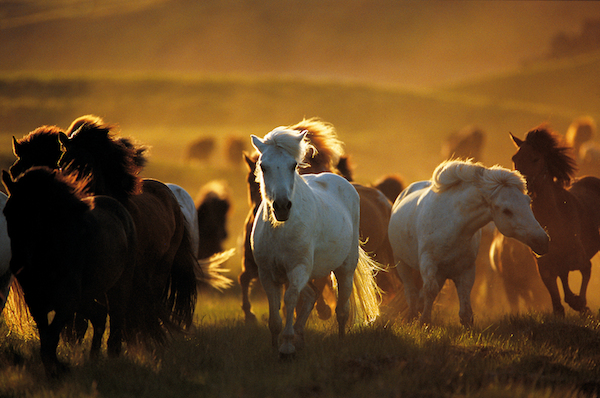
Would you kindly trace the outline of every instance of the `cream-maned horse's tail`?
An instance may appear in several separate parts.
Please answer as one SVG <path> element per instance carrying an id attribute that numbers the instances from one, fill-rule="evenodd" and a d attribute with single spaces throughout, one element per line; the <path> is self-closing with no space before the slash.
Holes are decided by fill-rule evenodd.
<path id="1" fill-rule="evenodd" d="M 351 317 L 356 323 L 363 324 L 373 322 L 379 315 L 379 306 L 381 302 L 381 296 L 382 292 L 376 282 L 375 275 L 379 272 L 385 272 L 384 268 L 374 260 L 359 246 L 359 257 L 357 266 L 354 274 L 353 287 L 352 293 L 350 299 L 350 305 Z"/>

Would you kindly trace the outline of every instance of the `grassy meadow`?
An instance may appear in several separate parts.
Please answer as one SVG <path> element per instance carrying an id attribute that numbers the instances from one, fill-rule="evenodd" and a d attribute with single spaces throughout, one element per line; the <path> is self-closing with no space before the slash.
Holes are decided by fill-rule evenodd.
<path id="1" fill-rule="evenodd" d="M 220 179 L 228 184 L 233 202 L 226 248 L 239 248 L 242 225 L 248 209 L 244 166 L 226 161 L 223 148 L 228 137 L 242 137 L 249 145 L 249 134 L 262 136 L 276 126 L 293 124 L 305 117 L 318 116 L 335 125 L 354 166 L 356 182 L 368 183 L 387 173 L 400 173 L 407 182 L 429 178 L 435 166 L 443 159 L 440 150 L 445 136 L 468 125 L 478 125 L 488 134 L 482 162 L 510 167 L 514 151 L 507 132 L 520 136 L 543 121 L 563 134 L 574 117 L 589 115 L 600 121 L 600 103 L 598 99 L 600 55 L 596 54 L 574 60 L 527 67 L 518 73 L 424 92 L 352 82 L 295 79 L 287 77 L 261 78 L 192 75 L 83 73 L 77 74 L 22 73 L 0 74 L 0 164 L 4 169 L 12 163 L 11 138 L 22 136 L 40 125 L 53 124 L 66 128 L 77 116 L 94 113 L 119 126 L 122 133 L 150 146 L 150 162 L 143 175 L 182 185 L 193 197 L 205 183 Z M 433 325 L 426 327 L 398 320 L 352 329 L 345 340 L 338 340 L 334 321 L 309 320 L 306 349 L 292 362 L 280 362 L 270 346 L 266 303 L 259 287 L 252 292 L 259 326 L 244 325 L 237 283 L 226 293 L 205 293 L 199 298 L 194 329 L 187 335 L 175 336 L 165 350 L 149 353 L 131 346 L 122 358 L 91 362 L 87 356 L 88 340 L 83 347 L 59 346 L 59 356 L 71 364 L 72 372 L 60 382 L 46 382 L 37 351 L 37 341 L 23 339 L 0 324 L 0 397 L 104 396 L 109 397 L 217 396 L 222 397 L 389 396 L 560 397 L 597 396 L 600 392 L 600 362 L 599 282 L 596 259 L 588 296 L 592 314 L 583 318 L 568 310 L 565 320 L 544 313 L 510 315 L 500 293 L 492 310 L 475 301 L 476 325 L 468 331 L 459 326 L 455 301 L 444 298 L 436 308 Z M 209 162 L 186 162 L 186 148 L 194 139 L 213 136 L 218 144 Z M 236 279 L 240 269 L 239 252 L 227 264 L 232 279 Z"/>

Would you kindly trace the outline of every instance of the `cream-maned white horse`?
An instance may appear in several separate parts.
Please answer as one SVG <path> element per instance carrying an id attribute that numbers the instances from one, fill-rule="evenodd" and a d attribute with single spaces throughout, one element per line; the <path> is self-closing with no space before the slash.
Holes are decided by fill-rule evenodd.
<path id="1" fill-rule="evenodd" d="M 394 204 L 388 230 L 398 272 L 403 281 L 411 318 L 422 312 L 420 321 L 428 324 L 431 320 L 432 304 L 446 280 L 451 279 L 456 286 L 460 304 L 459 317 L 463 325 L 472 325 L 473 319 L 470 296 L 475 277 L 475 261 L 478 251 L 482 227 L 493 220 L 500 232 L 506 236 L 514 238 L 528 245 L 539 255 L 548 252 L 549 237 L 536 220 L 530 206 L 531 199 L 526 195 L 524 178 L 518 173 L 498 166 L 487 168 L 477 163 L 453 160 L 441 163 L 435 170 L 431 180 L 413 183 L 400 194 Z M 418 277 L 420 273 L 422 288 Z"/>
<path id="2" fill-rule="evenodd" d="M 279 336 L 283 327 L 282 340 L 278 350 L 281 356 L 293 355 L 297 349 L 303 346 L 305 324 L 317 298 L 317 292 L 311 281 L 334 273 L 338 287 L 338 301 L 336 312 L 340 336 L 344 335 L 351 308 L 356 319 L 361 316 L 364 321 L 373 321 L 378 314 L 378 295 L 374 274 L 377 264 L 368 257 L 359 245 L 359 228 L 360 206 L 358 193 L 350 183 L 341 177 L 331 173 L 311 174 L 301 176 L 298 172 L 299 165 L 310 145 L 305 138 L 306 133 L 282 128 L 271 131 L 262 139 L 252 135 L 252 143 L 260 154 L 257 164 L 257 179 L 260 184 L 262 201 L 256 216 L 251 235 L 251 244 L 254 257 L 258 267 L 260 281 L 267 295 L 269 304 L 269 326 L 273 345 L 277 348 Z M 281 303 L 281 287 L 286 284 L 284 300 L 287 309 L 284 329 L 279 312 Z M 294 308 L 296 308 L 296 321 L 294 325 Z"/>

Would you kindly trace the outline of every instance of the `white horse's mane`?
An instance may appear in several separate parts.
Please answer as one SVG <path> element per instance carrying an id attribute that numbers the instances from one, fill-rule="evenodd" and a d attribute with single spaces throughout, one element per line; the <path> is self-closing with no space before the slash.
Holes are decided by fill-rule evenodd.
<path id="1" fill-rule="evenodd" d="M 313 147 L 306 137 L 298 144 L 298 136 L 303 133 L 295 130 L 286 129 L 285 127 L 279 127 L 266 134 L 263 140 L 264 144 L 275 146 L 280 148 L 289 154 L 300 164 L 302 164 L 308 150 Z"/>
<path id="2" fill-rule="evenodd" d="M 475 184 L 481 191 L 486 198 L 490 198 L 502 187 L 514 186 L 524 193 L 526 192 L 526 185 L 525 180 L 519 172 L 510 170 L 497 165 L 488 168 L 471 160 L 447 160 L 438 165 L 434 171 L 432 177 L 433 190 L 436 192 L 442 192 L 462 182 Z"/>

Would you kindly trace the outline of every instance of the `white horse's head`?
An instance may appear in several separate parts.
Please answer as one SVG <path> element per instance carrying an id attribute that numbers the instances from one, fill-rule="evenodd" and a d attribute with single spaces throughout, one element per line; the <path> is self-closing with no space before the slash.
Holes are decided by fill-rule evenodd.
<path id="1" fill-rule="evenodd" d="M 498 229 L 503 235 L 517 239 L 527 245 L 538 255 L 542 255 L 548 252 L 549 244 L 549 238 L 547 234 L 534 217 L 531 207 L 531 199 L 525 192 L 525 183 L 523 177 L 517 172 L 498 167 L 487 169 L 483 178 L 482 187 L 489 201 L 494 223 Z"/>
<path id="2" fill-rule="evenodd" d="M 309 145 L 305 140 L 306 132 L 298 132 L 293 130 L 275 129 L 261 139 L 254 135 L 251 136 L 252 144 L 260 154 L 256 168 L 257 180 L 260 184 L 262 199 L 269 208 L 269 213 L 279 222 L 287 221 L 290 216 L 295 179 L 298 165 L 302 161 Z"/>

